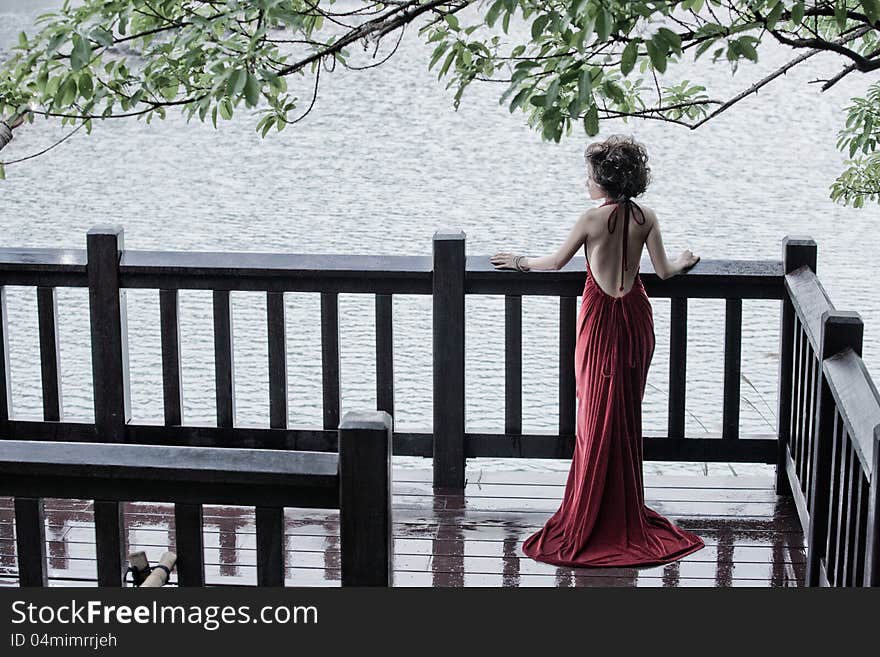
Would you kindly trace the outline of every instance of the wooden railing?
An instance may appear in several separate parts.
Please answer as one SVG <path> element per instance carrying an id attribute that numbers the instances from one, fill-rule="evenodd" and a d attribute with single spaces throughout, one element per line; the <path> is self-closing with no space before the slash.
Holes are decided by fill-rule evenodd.
<path id="1" fill-rule="evenodd" d="M 339 509 L 341 582 L 343 586 L 388 586 L 392 585 L 391 464 L 391 419 L 385 412 L 347 413 L 339 428 L 339 453 L 329 453 L 248 449 L 9 440 L 0 441 L 0 495 L 14 496 L 19 581 L 21 586 L 48 586 L 45 526 L 42 498 L 94 499 L 98 586 L 123 586 L 126 572 L 126 539 L 119 504 L 123 501 L 175 502 L 176 506 L 176 532 L 178 584 L 186 586 L 205 586 L 205 569 L 201 517 L 201 503 L 255 506 L 257 585 L 284 586 L 286 573 L 284 507 Z"/>
<path id="2" fill-rule="evenodd" d="M 433 457 L 435 486 L 462 489 L 467 457 L 570 458 L 574 445 L 576 409 L 574 358 L 578 298 L 584 287 L 585 261 L 577 256 L 562 271 L 520 272 L 495 270 L 487 256 L 466 256 L 465 235 L 459 231 L 438 231 L 433 238 L 433 256 L 302 255 L 245 253 L 195 253 L 124 250 L 121 226 L 90 229 L 86 249 L 2 249 L 0 255 L 0 438 L 328 451 L 336 451 L 340 409 L 339 293 L 375 294 L 377 408 L 393 415 L 396 403 L 393 379 L 393 294 L 433 295 L 433 428 L 424 432 L 393 431 L 393 452 L 400 455 Z M 777 463 L 777 491 L 795 497 L 806 534 L 809 530 L 816 470 L 816 415 L 823 359 L 831 354 L 822 344 L 822 312 L 834 309 L 815 276 L 815 243 L 786 237 L 782 261 L 704 260 L 688 274 L 663 280 L 651 273 L 640 274 L 650 297 L 671 299 L 667 424 L 665 435 L 644 437 L 645 459 Z M 495 434 L 465 431 L 465 295 L 504 295 L 505 406 L 503 426 Z M 781 313 L 778 424 L 776 435 L 744 435 L 739 431 L 743 300 L 774 299 L 782 301 Z M 718 436 L 692 437 L 685 430 L 688 298 L 725 298 L 724 377 L 722 431 Z M 552 435 L 523 433 L 522 299 L 529 294 L 559 298 L 558 427 Z M 320 293 L 323 426 L 309 429 L 288 428 L 284 296 L 287 291 Z M 269 428 L 234 426 L 234 378 L 230 292 L 259 291 L 266 293 L 269 367 Z M 55 288 L 66 286 L 89 288 L 95 409 L 95 423 L 66 422 L 60 415 Z M 182 415 L 178 296 L 179 289 L 212 290 L 217 426 L 187 426 Z M 125 295 L 132 288 L 159 289 L 165 426 L 131 423 Z M 44 418 L 40 423 L 11 416 L 4 284 L 37 287 Z M 178 506 L 179 521 L 194 530 L 201 516 L 195 507 Z"/>
<path id="3" fill-rule="evenodd" d="M 0 437 L 26 439 L 95 441 L 100 439 L 132 443 L 295 449 L 335 451 L 340 404 L 338 293 L 368 293 L 376 295 L 377 408 L 394 414 L 392 294 L 429 294 L 433 295 L 434 377 L 433 431 L 393 433 L 395 454 L 434 457 L 436 486 L 463 487 L 466 457 L 568 458 L 572 454 L 575 429 L 575 387 L 573 362 L 578 295 L 584 290 L 585 262 L 577 256 L 562 271 L 522 273 L 496 270 L 485 256 L 465 256 L 465 235 L 460 232 L 439 232 L 434 236 L 433 256 L 363 256 L 161 252 L 124 250 L 122 227 L 96 227 L 87 234 L 87 249 L 0 249 L 0 320 L 6 330 L 4 284 L 37 287 L 44 416 L 42 423 L 10 416 L 8 363 L 0 380 Z M 668 427 L 666 435 L 645 437 L 646 459 L 775 462 L 776 436 L 739 436 L 742 300 L 747 299 L 782 299 L 784 291 L 780 261 L 703 261 L 696 271 L 664 281 L 647 272 L 641 275 L 651 297 L 671 297 Z M 464 294 L 505 295 L 505 427 L 497 433 L 465 433 L 464 342 Z M 726 298 L 723 433 L 715 439 L 685 437 L 687 298 Z M 559 297 L 559 422 L 556 434 L 522 434 L 522 297 L 526 295 Z M 320 293 L 323 427 L 311 429 L 288 429 L 284 306 L 282 294 L 288 290 Z M 270 428 L 234 427 L 231 291 L 266 292 L 269 366 Z M 178 306 L 179 289 L 212 289 L 217 427 L 189 426 L 183 423 Z M 96 423 L 67 422 L 61 419 L 55 291 L 58 286 L 89 287 Z M 165 426 L 131 423 L 125 292 L 136 287 L 159 289 Z M 6 341 L 0 344 L 0 359 L 6 364 Z"/>
<path id="4" fill-rule="evenodd" d="M 858 313 L 836 310 L 816 277 L 816 244 L 810 239 L 787 239 L 784 248 L 785 283 L 787 292 L 782 314 L 780 376 L 780 464 L 776 490 L 793 496 L 808 544 L 806 585 L 873 586 L 880 584 L 880 559 L 877 470 L 880 429 L 880 398 L 861 358 L 863 325 Z"/>

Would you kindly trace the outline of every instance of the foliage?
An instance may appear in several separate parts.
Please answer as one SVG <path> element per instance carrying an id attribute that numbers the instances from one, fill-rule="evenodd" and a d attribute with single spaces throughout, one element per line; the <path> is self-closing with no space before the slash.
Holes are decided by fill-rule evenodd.
<path id="1" fill-rule="evenodd" d="M 528 124 L 556 143 L 577 128 L 596 136 L 602 118 L 633 117 L 671 122 L 695 129 L 815 52 L 835 52 L 844 61 L 840 72 L 822 85 L 825 90 L 850 73 L 880 70 L 880 0 L 815 2 L 768 0 L 681 0 L 672 2 L 595 0 L 388 0 L 382 3 L 360 0 L 341 9 L 333 0 L 86 0 L 74 7 L 68 0 L 59 11 L 40 16 L 36 35 L 21 34 L 11 57 L 0 66 L 0 117 L 30 105 L 37 113 L 91 129 L 93 120 L 126 117 L 165 118 L 168 107 L 179 107 L 188 119 L 230 121 L 239 109 L 250 109 L 261 117 L 255 127 L 263 135 L 301 120 L 314 106 L 322 70 L 367 68 L 383 63 L 355 64 L 351 50 L 360 43 L 366 49 L 394 33 L 398 41 L 408 23 L 419 23 L 419 34 L 433 49 L 427 65 L 456 90 L 453 101 L 457 109 L 467 88 L 474 80 L 506 83 L 499 102 L 527 115 Z M 876 153 L 880 92 L 875 84 L 865 98 L 854 98 L 837 146 L 849 152 L 848 168 L 832 186 L 832 198 L 861 208 L 865 200 L 880 200 L 880 169 Z M 789 46 L 796 57 L 782 69 L 727 101 L 712 99 L 698 80 L 672 80 L 676 65 L 689 56 L 727 65 L 734 75 L 742 61 L 755 62 L 766 39 Z M 314 75 L 314 91 L 305 100 L 288 91 L 287 77 Z"/>

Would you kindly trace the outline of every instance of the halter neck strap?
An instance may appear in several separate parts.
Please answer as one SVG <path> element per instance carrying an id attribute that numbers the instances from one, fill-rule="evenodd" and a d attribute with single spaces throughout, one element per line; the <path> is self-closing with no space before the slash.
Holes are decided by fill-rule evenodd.
<path id="1" fill-rule="evenodd" d="M 622 232 L 622 257 L 621 262 L 620 285 L 619 290 L 624 291 L 624 271 L 628 271 L 627 254 L 628 248 L 628 231 L 629 219 L 633 205 L 638 211 L 641 216 L 641 220 L 632 212 L 633 217 L 639 225 L 645 224 L 645 217 L 641 208 L 630 197 L 624 196 L 618 199 L 610 199 L 600 205 L 599 207 L 612 204 L 618 205 L 609 215 L 607 224 L 609 233 L 614 233 L 617 223 L 618 211 L 621 205 L 624 206 L 624 216 Z"/>

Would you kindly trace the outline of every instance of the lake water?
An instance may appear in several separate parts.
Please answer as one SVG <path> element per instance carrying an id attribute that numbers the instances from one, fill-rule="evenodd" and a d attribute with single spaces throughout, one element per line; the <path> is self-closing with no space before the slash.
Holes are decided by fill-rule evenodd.
<path id="1" fill-rule="evenodd" d="M 511 114 L 496 102 L 505 85 L 472 83 L 456 113 L 450 91 L 426 68 L 431 50 L 410 26 L 395 56 L 383 66 L 364 71 L 337 70 L 323 75 L 315 109 L 303 122 L 262 139 L 254 130 L 258 117 L 241 110 L 219 130 L 170 112 L 166 121 L 115 120 L 96 125 L 90 137 L 81 132 L 45 156 L 7 169 L 8 180 L 0 184 L 0 223 L 8 246 L 85 247 L 86 231 L 95 224 L 123 224 L 127 249 L 430 255 L 432 233 L 446 227 L 465 230 L 469 256 L 507 250 L 539 255 L 556 249 L 590 201 L 584 188 L 583 149 L 589 140 L 581 130 L 559 144 L 545 143 L 526 124 L 526 114 Z M 695 131 L 663 122 L 602 121 L 600 139 L 617 132 L 632 134 L 647 146 L 654 179 L 642 200 L 657 211 L 671 257 L 688 247 L 704 258 L 779 259 L 784 235 L 808 235 L 817 240 L 819 277 L 838 309 L 859 310 L 865 323 L 865 358 L 872 373 L 879 373 L 880 302 L 869 280 L 879 208 L 848 209 L 829 200 L 828 187 L 844 165 L 835 143 L 850 97 L 863 94 L 871 79 L 853 73 L 824 94 L 809 80 L 831 77 L 842 66 L 839 57 L 819 54 Z M 503 297 L 467 297 L 467 430 L 503 430 Z M 431 305 L 428 297 L 400 296 L 394 300 L 396 427 L 405 430 L 428 430 L 431 423 Z M 723 300 L 690 300 L 688 334 L 687 435 L 720 432 L 723 371 Z M 770 434 L 776 426 L 779 302 L 747 301 L 744 305 L 742 431 Z M 523 426 L 525 432 L 551 432 L 557 425 L 557 299 L 528 297 L 524 299 Z M 237 424 L 268 427 L 268 384 L 264 294 L 233 293 Z M 287 294 L 290 426 L 317 427 L 321 424 L 319 300 L 315 294 Z M 181 323 L 185 422 L 214 422 L 211 292 L 181 291 Z M 162 405 L 157 291 L 128 291 L 133 421 L 161 421 Z M 63 407 L 65 418 L 90 420 L 93 415 L 86 290 L 60 289 L 59 298 Z M 341 294 L 342 411 L 375 406 L 373 298 Z M 41 417 L 35 289 L 9 287 L 8 298 L 14 416 Z M 769 42 L 758 64 L 744 62 L 732 77 L 727 66 L 706 61 L 669 69 L 665 80 L 699 79 L 713 99 L 727 100 L 794 56 Z M 653 298 L 657 341 L 644 407 L 645 434 L 657 436 L 666 430 L 669 300 Z M 38 14 L 60 1 L 0 0 L 0 59 Z M 21 130 L 1 155 L 9 161 L 55 142 L 67 129 L 41 119 Z M 302 98 L 311 99 L 312 78 L 289 80 Z M 369 54 L 353 49 L 352 64 L 370 64 Z M 394 45 L 392 38 L 380 48 L 379 57 Z M 645 253 L 642 270 L 652 271 Z"/>

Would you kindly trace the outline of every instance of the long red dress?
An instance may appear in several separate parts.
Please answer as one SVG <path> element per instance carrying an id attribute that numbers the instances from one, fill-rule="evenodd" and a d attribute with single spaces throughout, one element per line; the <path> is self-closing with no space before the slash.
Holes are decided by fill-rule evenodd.
<path id="1" fill-rule="evenodd" d="M 644 504 L 642 432 L 642 402 L 655 343 L 652 308 L 638 272 L 632 287 L 623 297 L 612 297 L 597 286 L 587 261 L 587 275 L 578 319 L 575 365 L 577 403 L 576 443 L 561 505 L 541 530 L 526 539 L 522 548 L 524 554 L 535 560 L 568 567 L 638 567 L 664 564 L 681 558 L 705 546 L 701 538 L 678 527 Z M 625 246 L 631 199 L 624 199 L 609 217 L 608 230 L 613 233 L 618 214 L 624 214 L 622 234 Z M 621 274 L 621 292 L 623 288 L 623 272 L 627 267 L 624 247 Z"/>

